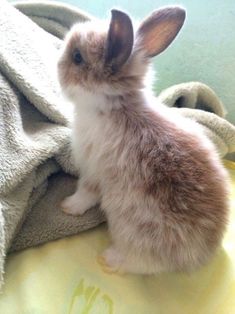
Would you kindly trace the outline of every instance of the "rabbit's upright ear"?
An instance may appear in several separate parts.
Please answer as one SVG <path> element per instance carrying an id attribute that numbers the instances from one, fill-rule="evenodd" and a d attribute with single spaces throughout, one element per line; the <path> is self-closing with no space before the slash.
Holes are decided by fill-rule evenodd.
<path id="1" fill-rule="evenodd" d="M 111 13 L 112 15 L 108 33 L 105 50 L 105 64 L 111 64 L 114 71 L 118 70 L 128 59 L 131 53 L 133 45 L 133 28 L 131 20 L 127 14 L 118 10 L 112 10 Z"/>
<path id="2" fill-rule="evenodd" d="M 184 9 L 180 7 L 169 6 L 161 8 L 155 11 L 147 18 L 142 22 L 137 32 L 136 43 L 137 49 L 143 49 L 145 52 L 147 57 L 152 57 L 158 55 L 168 47 L 177 35 L 181 28 L 184 22 L 186 13 Z"/>

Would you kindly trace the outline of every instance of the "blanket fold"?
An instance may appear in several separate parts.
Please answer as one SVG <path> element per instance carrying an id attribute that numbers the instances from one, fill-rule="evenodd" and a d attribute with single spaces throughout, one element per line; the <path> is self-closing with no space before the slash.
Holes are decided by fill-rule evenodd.
<path id="1" fill-rule="evenodd" d="M 93 227 L 104 221 L 104 217 L 97 206 L 90 210 L 81 217 L 76 218 L 68 216 L 61 212 L 59 204 L 64 197 L 72 193 L 75 189 L 77 172 L 72 162 L 70 141 L 71 133 L 69 126 L 72 116 L 71 105 L 61 95 L 56 76 L 56 64 L 62 39 L 73 23 L 93 18 L 79 10 L 70 6 L 50 1 L 31 1 L 15 3 L 14 7 L 4 0 L 0 0 L 0 31 L 1 35 L 0 48 L 0 139 L 1 143 L 0 158 L 0 285 L 3 281 L 4 263 L 7 253 L 70 235 Z M 202 124 L 206 132 L 215 144 L 222 157 L 235 151 L 235 127 L 224 119 L 225 113 L 224 107 L 214 92 L 205 85 L 197 82 L 176 85 L 159 94 L 159 99 L 173 110 L 178 110 L 181 114 Z"/>
<path id="2" fill-rule="evenodd" d="M 72 25 L 78 22 L 85 21 L 96 18 L 85 12 L 79 9 L 64 3 L 60 3 L 55 1 L 21 1 L 19 2 L 15 2 L 14 6 L 18 9 L 24 14 L 31 18 L 35 22 L 43 28 L 43 29 L 61 39 L 63 39 L 66 32 L 70 29 Z"/>
<path id="3" fill-rule="evenodd" d="M 219 152 L 222 157 L 235 151 L 235 126 L 224 119 L 226 115 L 226 109 L 213 90 L 204 84 L 197 82 L 190 82 L 176 85 L 168 88 L 161 92 L 158 98 L 161 102 L 175 110 L 179 111 L 182 115 L 191 119 L 199 123 L 203 126 L 205 131 L 208 136 L 214 143 L 217 147 Z"/>

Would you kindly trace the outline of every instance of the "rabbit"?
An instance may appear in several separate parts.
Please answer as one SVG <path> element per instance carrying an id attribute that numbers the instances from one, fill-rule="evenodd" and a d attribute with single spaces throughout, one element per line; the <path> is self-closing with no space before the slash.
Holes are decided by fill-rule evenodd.
<path id="1" fill-rule="evenodd" d="M 75 24 L 66 36 L 58 64 L 58 79 L 63 93 L 74 105 L 74 114 L 72 142 L 74 160 L 80 174 L 76 192 L 64 200 L 61 205 L 64 212 L 73 215 L 81 215 L 98 202 L 106 216 L 111 243 L 98 259 L 106 272 L 145 274 L 156 274 L 162 272 L 190 272 L 196 270 L 209 261 L 219 247 L 226 229 L 229 208 L 228 203 L 229 182 L 227 173 L 214 146 L 197 123 L 182 117 L 171 109 L 158 102 L 152 91 L 149 73 L 151 58 L 163 52 L 175 38 L 183 25 L 186 14 L 184 8 L 176 6 L 169 6 L 156 10 L 134 29 L 132 21 L 128 14 L 116 9 L 111 10 L 111 21 L 92 21 Z"/>

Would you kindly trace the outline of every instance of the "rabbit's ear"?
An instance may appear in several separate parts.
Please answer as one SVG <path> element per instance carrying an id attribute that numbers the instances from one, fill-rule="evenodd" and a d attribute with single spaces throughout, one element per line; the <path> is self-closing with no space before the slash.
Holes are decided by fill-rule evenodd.
<path id="1" fill-rule="evenodd" d="M 174 39 L 180 30 L 184 22 L 186 13 L 184 9 L 180 7 L 169 6 L 161 8 L 155 11 L 147 18 L 142 22 L 137 32 L 136 43 L 137 49 L 143 49 L 145 52 L 147 57 L 152 57 L 158 55 L 168 47 Z"/>
<path id="2" fill-rule="evenodd" d="M 108 33 L 105 50 L 105 64 L 111 64 L 114 71 L 118 70 L 127 60 L 131 53 L 133 45 L 133 28 L 131 20 L 128 15 L 123 12 L 116 10 L 112 10 L 111 13 L 112 15 Z"/>

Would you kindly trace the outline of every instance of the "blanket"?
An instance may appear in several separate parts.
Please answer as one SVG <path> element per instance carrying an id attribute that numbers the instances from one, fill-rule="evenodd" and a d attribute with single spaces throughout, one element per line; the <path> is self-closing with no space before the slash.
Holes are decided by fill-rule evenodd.
<path id="1" fill-rule="evenodd" d="M 72 118 L 71 104 L 62 98 L 56 75 L 56 63 L 62 39 L 73 23 L 94 18 L 77 9 L 64 4 L 48 1 L 15 3 L 14 7 L 4 0 L 0 0 L 0 31 L 1 35 L 0 48 L 0 139 L 1 143 L 0 156 L 0 283 L 3 283 L 4 263 L 7 253 L 22 249 L 79 232 L 94 227 L 106 219 L 97 206 L 86 212 L 83 216 L 75 218 L 62 213 L 59 204 L 64 197 L 73 193 L 76 186 L 77 169 L 73 165 L 70 143 L 71 132 L 69 125 Z M 225 110 L 223 105 L 212 90 L 201 83 L 193 82 L 173 86 L 161 93 L 159 97 L 161 101 L 179 111 L 185 116 L 193 119 L 202 124 L 208 135 L 216 145 L 222 157 L 235 151 L 235 128 L 224 119 Z"/>

